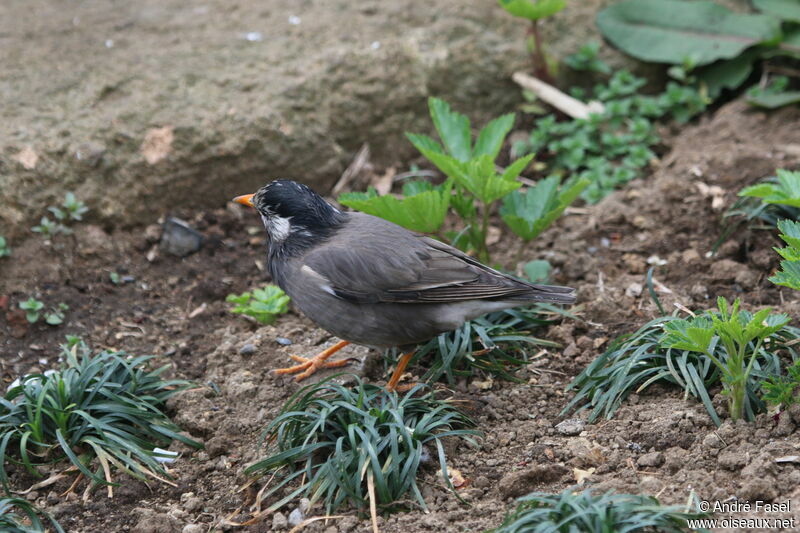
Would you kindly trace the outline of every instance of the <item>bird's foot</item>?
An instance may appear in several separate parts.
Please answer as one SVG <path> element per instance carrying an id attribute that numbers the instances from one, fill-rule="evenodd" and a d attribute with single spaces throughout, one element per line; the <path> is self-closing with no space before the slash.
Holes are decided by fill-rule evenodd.
<path id="1" fill-rule="evenodd" d="M 290 355 L 291 359 L 300 364 L 285 368 L 275 369 L 274 373 L 278 375 L 289 374 L 299 374 L 294 378 L 297 383 L 312 375 L 318 370 L 322 368 L 332 368 L 343 367 L 355 359 L 350 358 L 328 362 L 328 358 L 334 353 L 350 343 L 346 341 L 340 341 L 339 343 L 315 356 L 310 358 L 294 355 Z"/>

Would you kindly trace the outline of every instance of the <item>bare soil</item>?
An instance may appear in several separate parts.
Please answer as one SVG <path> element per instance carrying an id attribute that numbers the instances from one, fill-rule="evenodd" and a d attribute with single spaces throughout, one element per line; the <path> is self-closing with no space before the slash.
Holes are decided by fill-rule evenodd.
<path id="1" fill-rule="evenodd" d="M 574 415 L 584 427 L 569 436 L 556 429 L 569 396 L 563 388 L 618 335 L 632 331 L 659 313 L 643 286 L 648 263 L 667 261 L 656 270 L 660 299 L 670 311 L 676 302 L 691 308 L 707 308 L 716 296 L 741 297 L 749 307 L 770 305 L 796 316 L 800 307 L 794 293 L 776 288 L 766 280 L 777 264 L 774 232 L 743 230 L 724 243 L 715 257 L 707 255 L 722 231 L 721 216 L 741 187 L 771 174 L 776 167 L 800 167 L 800 109 L 788 109 L 766 114 L 735 101 L 672 137 L 670 150 L 647 179 L 639 180 L 595 206 L 574 208 L 524 254 L 525 259 L 546 258 L 555 266 L 554 281 L 579 288 L 578 320 L 563 322 L 536 333 L 563 345 L 542 354 L 519 374 L 527 383 L 495 381 L 488 391 L 472 385 L 480 376 L 457 383 L 452 393 L 465 400 L 485 437 L 479 450 L 460 443 L 451 447 L 450 462 L 470 481 L 460 490 L 469 507 L 441 489 L 432 467 L 424 473 L 422 486 L 431 513 L 413 510 L 378 519 L 382 531 L 477 531 L 498 525 L 513 498 L 535 490 L 556 492 L 574 484 L 579 471 L 591 471 L 586 486 L 655 495 L 667 503 L 684 503 L 693 489 L 703 500 L 794 500 L 790 515 L 800 522 L 800 465 L 774 462 L 776 457 L 798 455 L 800 412 L 786 413 L 777 420 L 762 414 L 754 424 L 728 422 L 716 429 L 701 404 L 661 385 L 628 399 L 613 420 L 584 425 L 586 413 Z M 228 529 L 221 521 L 246 519 L 253 491 L 241 491 L 244 467 L 264 453 L 258 448 L 259 434 L 298 385 L 289 379 L 272 377 L 270 369 L 286 365 L 290 353 L 311 354 L 336 340 L 293 311 L 270 326 L 259 326 L 230 313 L 224 296 L 266 283 L 264 240 L 257 216 L 231 204 L 213 211 L 168 213 L 184 218 L 205 235 L 205 246 L 197 253 L 181 260 L 158 251 L 158 226 L 129 230 L 78 224 L 74 237 L 62 237 L 47 245 L 38 237 L 14 244 L 12 257 L 0 260 L 0 379 L 7 383 L 22 374 L 55 366 L 64 334 L 82 335 L 94 348 L 115 348 L 138 354 L 151 353 L 171 365 L 173 375 L 194 380 L 201 386 L 170 401 L 170 414 L 191 436 L 206 443 L 202 452 L 173 444 L 183 455 L 171 468 L 178 487 L 125 481 L 111 501 L 99 490 L 84 505 L 78 495 L 61 496 L 68 483 L 33 493 L 30 498 L 54 514 L 69 532 L 193 532 Z M 48 304 L 64 302 L 70 306 L 64 326 L 26 325 L 16 306 L 31 294 Z M 346 510 L 344 518 L 307 525 L 307 531 L 369 531 L 370 521 Z M 508 266 L 517 242 L 505 233 L 494 247 L 495 257 Z M 269 517 L 249 531 L 279 530 L 282 519 Z M 132 282 L 113 285 L 110 271 L 135 278 Z M 382 380 L 378 368 L 365 368 L 368 380 Z M 354 347 L 343 352 L 364 359 L 367 349 Z M 18 474 L 13 478 L 20 490 L 32 481 Z M 288 346 L 275 341 L 279 337 L 291 340 Z M 251 343 L 256 351 L 240 350 Z"/>

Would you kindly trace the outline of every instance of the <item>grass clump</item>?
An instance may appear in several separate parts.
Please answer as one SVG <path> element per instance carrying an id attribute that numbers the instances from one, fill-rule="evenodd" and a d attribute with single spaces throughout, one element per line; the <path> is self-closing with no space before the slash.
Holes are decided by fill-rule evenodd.
<path id="1" fill-rule="evenodd" d="M 721 421 L 712 403 L 709 390 L 720 383 L 729 397 L 730 416 L 752 419 L 756 413 L 764 411 L 766 407 L 760 396 L 762 381 L 781 374 L 780 351 L 788 352 L 794 361 L 798 358 L 792 343 L 800 337 L 800 330 L 788 325 L 788 317 L 769 313 L 768 309 L 755 314 L 739 309 L 737 301 L 732 308 L 721 298 L 718 310 L 707 311 L 684 320 L 676 316 L 661 317 L 647 323 L 634 333 L 617 338 L 605 352 L 580 373 L 568 386 L 568 390 L 576 390 L 575 395 L 563 411 L 590 408 L 589 421 L 595 421 L 600 415 L 610 419 L 629 393 L 642 391 L 655 383 L 668 383 L 677 385 L 702 402 L 716 425 L 720 425 Z"/>
<path id="2" fill-rule="evenodd" d="M 14 383 L 0 400 L 0 480 L 6 491 L 10 490 L 6 463 L 22 465 L 32 476 L 41 477 L 37 467 L 68 461 L 73 469 L 97 484 L 107 485 L 112 495 L 112 468 L 142 480 L 147 476 L 169 483 L 169 476 L 159 461 L 160 456 L 153 448 L 168 445 L 173 438 L 199 449 L 200 444 L 180 434 L 180 429 L 162 412 L 167 399 L 191 384 L 181 380 L 164 380 L 159 377 L 167 366 L 151 371 L 145 367 L 151 356 L 129 357 L 122 352 L 103 351 L 93 355 L 85 344 L 74 338 L 63 348 L 64 369 L 25 376 Z"/>
<path id="3" fill-rule="evenodd" d="M 456 435 L 474 444 L 473 437 L 479 433 L 472 429 L 473 422 L 450 402 L 434 398 L 433 391 L 422 394 L 423 386 L 418 385 L 402 396 L 373 385 L 366 384 L 356 377 L 356 385 L 350 388 L 328 380 L 302 388 L 289 399 L 276 419 L 269 424 L 263 436 L 271 443 L 273 454 L 247 468 L 246 473 L 255 476 L 272 476 L 263 491 L 263 499 L 278 497 L 263 513 L 273 512 L 298 497 L 308 497 L 312 504 L 322 501 L 328 514 L 344 506 L 351 506 L 361 511 L 368 509 L 374 514 L 379 509 L 386 512 L 402 507 L 409 496 L 422 508 L 427 509 L 415 479 L 429 449 L 434 449 L 445 480 L 449 480 L 442 439 Z"/>
<path id="4" fill-rule="evenodd" d="M 557 343 L 531 336 L 531 329 L 551 324 L 553 320 L 545 318 L 545 313 L 564 314 L 561 310 L 549 304 L 539 304 L 531 307 L 508 309 L 492 313 L 465 323 L 455 330 L 439 335 L 420 347 L 412 360 L 411 365 L 429 357 L 425 365 L 428 369 L 420 380 L 431 383 L 444 378 L 453 385 L 458 377 L 472 375 L 476 370 L 490 373 L 512 381 L 519 381 L 514 374 L 516 369 L 530 362 L 528 355 L 528 347 L 558 347 Z M 385 355 L 388 368 L 397 360 L 397 350 L 388 350 Z"/>
<path id="5" fill-rule="evenodd" d="M 57 521 L 45 513 L 42 512 L 26 500 L 19 498 L 0 498 L 0 530 L 4 533 L 37 533 L 46 531 L 45 524 L 48 520 L 57 533 L 64 533 L 63 529 Z M 41 515 L 47 520 L 43 521 Z"/>
<path id="6" fill-rule="evenodd" d="M 251 292 L 245 292 L 240 295 L 231 294 L 227 296 L 226 301 L 236 304 L 231 312 L 244 315 L 251 317 L 261 324 L 270 324 L 274 322 L 278 315 L 285 313 L 288 309 L 288 304 L 291 298 L 284 291 L 277 286 L 273 285 L 268 285 L 261 289 L 255 289 Z"/>
<path id="7" fill-rule="evenodd" d="M 663 506 L 656 498 L 644 495 L 619 494 L 612 491 L 598 496 L 588 489 L 581 492 L 574 492 L 576 488 L 569 488 L 558 494 L 533 493 L 518 499 L 516 508 L 507 514 L 502 525 L 490 533 L 521 533 L 525 532 L 550 533 L 596 532 L 644 532 L 681 533 L 689 530 L 687 520 L 707 517 L 707 513 L 694 513 L 686 511 L 680 506 Z"/>

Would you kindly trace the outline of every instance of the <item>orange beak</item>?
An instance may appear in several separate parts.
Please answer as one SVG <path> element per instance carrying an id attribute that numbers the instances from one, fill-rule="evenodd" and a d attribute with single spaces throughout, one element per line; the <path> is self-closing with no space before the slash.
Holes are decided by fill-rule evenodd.
<path id="1" fill-rule="evenodd" d="M 255 207 L 253 203 L 252 202 L 252 198 L 255 194 L 246 194 L 248 195 L 243 195 L 235 197 L 232 201 L 233 201 L 240 204 L 251 207 Z"/>

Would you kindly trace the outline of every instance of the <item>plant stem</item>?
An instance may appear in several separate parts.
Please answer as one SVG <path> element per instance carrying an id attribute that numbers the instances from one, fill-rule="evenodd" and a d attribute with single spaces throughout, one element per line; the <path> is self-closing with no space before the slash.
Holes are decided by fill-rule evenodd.
<path id="1" fill-rule="evenodd" d="M 533 39 L 533 50 L 531 50 L 531 57 L 533 65 L 533 70 L 534 76 L 545 82 L 552 83 L 552 77 L 550 76 L 546 58 L 543 49 L 542 39 L 539 31 L 538 20 L 531 20 L 531 27 L 529 32 Z"/>
<path id="2" fill-rule="evenodd" d="M 489 263 L 489 254 L 487 241 L 489 221 L 489 216 L 491 204 L 488 205 L 484 204 L 482 213 L 481 234 L 481 249 L 479 253 L 481 261 L 485 263 Z"/>

